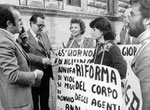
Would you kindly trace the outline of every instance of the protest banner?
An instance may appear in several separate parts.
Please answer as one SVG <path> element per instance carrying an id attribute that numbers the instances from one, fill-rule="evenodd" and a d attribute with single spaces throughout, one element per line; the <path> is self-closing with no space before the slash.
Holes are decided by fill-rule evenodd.
<path id="1" fill-rule="evenodd" d="M 129 64 L 128 65 L 128 66 L 126 78 L 124 81 L 123 101 L 123 110 L 142 110 L 143 101 L 142 100 L 141 90 L 139 80 L 134 73 L 131 68 Z"/>
<path id="2" fill-rule="evenodd" d="M 118 45 L 121 51 L 121 53 L 125 59 L 130 65 L 132 61 L 132 60 L 134 57 L 136 53 L 140 47 L 142 45 Z"/>
<path id="3" fill-rule="evenodd" d="M 139 80 L 134 73 L 131 68 L 131 67 L 130 63 L 131 65 L 132 60 L 136 54 L 136 53 L 140 47 L 142 45 L 119 45 L 119 49 L 120 47 L 121 52 L 125 59 L 128 65 L 126 66 L 128 66 L 127 71 L 126 78 L 123 82 L 124 86 L 123 84 L 123 110 L 142 110 L 142 101 L 141 90 Z"/>
<path id="4" fill-rule="evenodd" d="M 112 68 L 106 66 L 93 64 L 85 64 L 77 63 L 74 65 L 69 65 L 70 69 L 71 67 L 75 69 L 75 71 L 67 72 L 69 71 L 59 71 L 58 77 L 57 88 L 57 110 L 121 110 L 122 103 L 122 99 L 121 82 L 120 77 L 118 71 Z M 67 68 L 68 66 L 66 65 L 61 65 L 62 67 Z"/>
<path id="5" fill-rule="evenodd" d="M 110 84 L 112 86 L 108 86 L 108 84 L 103 82 L 102 84 L 98 81 L 85 77 L 77 77 L 76 70 L 78 66 L 75 65 L 80 65 L 79 67 L 82 65 L 87 66 L 92 65 L 93 68 L 97 65 L 93 64 L 87 64 L 93 56 L 94 50 L 95 49 L 84 49 L 78 48 L 80 49 L 62 49 L 58 51 L 58 53 L 59 59 L 57 59 L 57 63 L 59 63 L 58 72 L 57 93 L 57 110 L 88 110 L 87 108 L 93 109 L 95 110 L 99 107 L 99 110 L 109 110 L 109 108 L 106 108 L 106 102 L 110 103 L 112 102 L 101 100 L 103 99 L 107 99 L 112 100 L 111 97 L 104 97 L 104 93 L 103 95 L 99 93 L 99 94 L 96 93 L 97 89 L 99 91 L 109 90 L 108 91 L 116 90 L 116 89 L 112 89 L 113 86 Z M 122 97 L 122 105 L 118 104 L 114 105 L 114 107 L 119 107 L 114 109 L 116 110 L 131 110 L 136 107 L 136 110 L 142 110 L 142 102 L 140 86 L 138 78 L 136 77 L 131 68 L 128 68 L 127 76 L 124 83 L 122 91 L 123 92 Z M 141 46 L 131 45 L 119 45 L 122 54 L 128 63 L 129 62 L 130 62 L 136 53 L 138 49 Z M 95 87 L 96 90 L 94 95 L 92 90 L 92 92 L 91 93 L 93 83 L 97 84 L 93 88 Z M 99 97 L 102 96 L 102 98 L 97 103 L 98 97 Z M 91 105 L 91 100 L 93 101 L 93 105 L 96 104 L 95 107 Z M 80 71 L 82 75 L 86 71 Z M 108 71 L 112 69 L 107 67 Z M 104 66 L 102 65 L 98 65 L 102 67 Z M 122 88 L 120 87 L 121 88 L 117 88 L 118 90 Z M 77 64 L 79 63 L 84 63 L 82 64 Z M 94 101 L 93 97 L 94 98 L 96 99 Z M 79 105 L 83 105 L 84 106 L 79 106 Z M 118 91 L 115 93 L 119 93 Z M 117 74 L 119 73 L 114 72 Z M 134 85 L 136 84 L 137 86 Z"/>

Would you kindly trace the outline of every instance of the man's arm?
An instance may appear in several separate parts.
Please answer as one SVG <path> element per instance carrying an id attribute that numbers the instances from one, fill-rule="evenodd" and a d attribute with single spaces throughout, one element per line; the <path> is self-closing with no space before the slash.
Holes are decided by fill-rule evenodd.
<path id="1" fill-rule="evenodd" d="M 17 40 L 16 41 L 20 44 L 23 49 L 27 54 L 28 56 L 29 62 L 35 65 L 43 66 L 44 65 L 50 65 L 51 64 L 51 60 L 50 62 L 49 58 L 44 58 L 40 56 L 30 53 L 29 52 L 30 47 L 28 43 L 28 36 L 27 32 L 22 33 L 21 35 L 19 35 Z"/>
<path id="2" fill-rule="evenodd" d="M 143 108 L 144 110 L 148 110 L 150 107 L 150 103 L 149 105 L 150 101 L 150 54 L 149 56 L 150 50 L 150 45 L 148 45 L 143 49 L 145 50 L 141 51 L 140 55 L 137 57 L 135 65 L 135 73 L 138 78 L 139 78 L 141 89 L 143 100 Z"/>
<path id="3" fill-rule="evenodd" d="M 27 62 L 25 58 L 22 54 L 23 53 L 19 53 L 16 48 L 12 43 L 8 42 L 4 41 L 6 42 L 1 42 L 0 49 L 0 67 L 2 71 L 1 74 L 3 74 L 7 78 L 9 83 L 23 85 L 30 85 L 35 84 L 36 76 L 35 78 L 35 73 L 33 72 L 29 72 Z M 37 77 L 39 74 L 41 73 L 38 73 L 43 71 L 38 71 L 37 73 Z"/>

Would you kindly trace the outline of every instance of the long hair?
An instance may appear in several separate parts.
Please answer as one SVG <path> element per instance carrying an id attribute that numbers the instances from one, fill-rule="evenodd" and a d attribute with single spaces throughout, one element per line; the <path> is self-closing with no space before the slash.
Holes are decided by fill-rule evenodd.
<path id="1" fill-rule="evenodd" d="M 108 19 L 104 17 L 99 17 L 97 18 L 92 21 L 91 20 L 90 27 L 92 28 L 96 28 L 100 30 L 101 31 L 103 31 L 104 40 L 114 40 L 116 36 L 112 29 L 111 25 Z"/>

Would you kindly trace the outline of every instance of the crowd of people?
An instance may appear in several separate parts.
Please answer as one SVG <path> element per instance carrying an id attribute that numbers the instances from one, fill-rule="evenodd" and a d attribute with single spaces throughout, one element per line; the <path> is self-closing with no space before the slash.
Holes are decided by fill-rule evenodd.
<path id="1" fill-rule="evenodd" d="M 52 66 L 53 64 L 51 55 L 53 50 L 50 43 L 47 35 L 42 31 L 45 27 L 45 16 L 41 13 L 33 13 L 29 21 L 30 25 L 30 29 L 26 32 L 23 28 L 23 23 L 21 17 L 20 12 L 18 8 L 14 6 L 4 4 L 0 6 L 0 95 L 1 105 L 4 110 L 50 110 L 49 101 L 50 79 L 54 80 L 53 79 L 53 74 Z M 71 34 L 69 39 L 66 45 L 63 45 L 63 48 L 95 48 L 93 58 L 90 63 L 100 64 L 112 67 L 118 70 L 118 71 L 122 80 L 126 77 L 127 67 L 127 63 L 121 54 L 120 50 L 117 43 L 115 41 L 116 35 L 112 28 L 111 24 L 106 17 L 99 17 L 92 20 L 89 25 L 92 31 L 91 34 L 92 38 L 86 37 L 84 35 L 86 27 L 84 22 L 80 19 L 76 18 L 71 19 L 70 24 L 70 28 Z M 141 44 L 141 46 L 137 52 L 131 64 L 131 66 L 135 74 L 139 79 L 141 88 L 143 104 L 142 110 L 150 110 L 150 72 L 149 74 L 150 68 L 150 31 L 150 0 L 131 0 L 131 8 L 129 12 L 128 18 L 129 18 L 128 22 L 122 30 L 124 34 L 120 33 L 125 37 L 127 36 L 132 39 L 136 39 L 136 44 Z M 121 39 L 120 44 L 134 44 L 128 41 L 128 43 Z M 20 34 L 16 40 L 15 36 L 18 32 Z M 96 45 L 94 45 L 94 41 L 96 41 Z"/>

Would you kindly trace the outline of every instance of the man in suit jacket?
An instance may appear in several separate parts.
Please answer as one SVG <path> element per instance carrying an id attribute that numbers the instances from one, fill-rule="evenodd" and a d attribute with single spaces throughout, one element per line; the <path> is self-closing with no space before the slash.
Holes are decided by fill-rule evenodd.
<path id="1" fill-rule="evenodd" d="M 138 39 L 138 43 L 142 45 L 141 46 L 138 50 L 132 62 L 132 67 L 134 71 L 136 76 L 139 78 L 140 82 L 141 90 L 142 94 L 142 98 L 143 104 L 142 110 L 150 110 L 150 54 L 149 56 L 150 52 L 150 0 L 131 0 L 132 6 L 131 14 L 130 19 L 130 28 L 129 33 L 132 37 L 133 36 Z"/>
<path id="2" fill-rule="evenodd" d="M 28 63 L 33 61 L 37 62 L 38 64 L 38 60 L 36 61 L 36 57 L 28 56 L 17 43 L 15 40 L 15 38 L 14 34 L 19 33 L 23 24 L 21 18 L 19 10 L 16 7 L 2 4 L 0 7 L 0 98 L 2 103 L 1 107 L 5 109 L 3 110 L 33 110 L 32 98 L 31 93 L 31 85 L 33 85 L 37 82 L 41 82 L 40 81 L 43 75 L 43 71 L 37 69 L 32 72 L 29 72 Z"/>
<path id="3" fill-rule="evenodd" d="M 51 55 L 51 48 L 49 40 L 47 35 L 42 32 L 44 27 L 45 27 L 45 18 L 43 14 L 39 13 L 34 13 L 30 19 L 30 26 L 31 28 L 27 31 L 28 37 L 28 47 L 30 47 L 26 51 L 30 53 L 35 54 L 41 57 L 46 57 L 50 59 Z M 34 110 L 39 110 L 40 107 L 40 110 L 50 110 L 48 105 L 49 97 L 49 83 L 50 77 L 53 78 L 52 70 L 52 66 L 50 65 L 45 65 L 33 64 L 31 63 L 30 67 L 31 71 L 34 71 L 36 69 L 40 69 L 44 71 L 44 74 L 41 83 L 42 84 L 38 87 L 32 87 L 32 94 L 34 106 Z M 40 102 L 40 106 L 39 108 L 39 104 Z"/>

